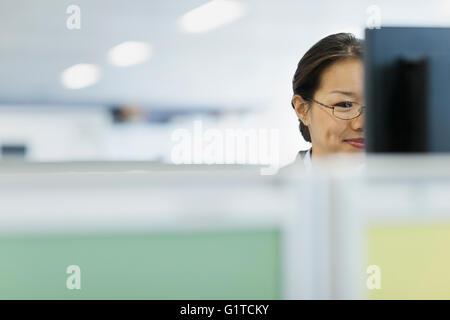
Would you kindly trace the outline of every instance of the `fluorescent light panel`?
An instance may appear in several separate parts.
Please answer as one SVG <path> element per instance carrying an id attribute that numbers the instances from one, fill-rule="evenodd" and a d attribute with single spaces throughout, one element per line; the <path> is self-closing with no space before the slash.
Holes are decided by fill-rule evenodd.
<path id="1" fill-rule="evenodd" d="M 136 65 L 142 63 L 146 61 L 150 58 L 152 50 L 150 45 L 145 42 L 128 41 L 120 44 L 114 47 L 109 51 L 108 56 L 108 60 L 112 65 L 117 66 L 123 67 Z"/>
<path id="2" fill-rule="evenodd" d="M 61 81 L 64 86 L 69 89 L 79 89 L 91 86 L 99 81 L 101 73 L 99 68 L 95 65 L 91 64 L 77 64 L 64 70 L 61 75 Z"/>
<path id="3" fill-rule="evenodd" d="M 206 32 L 227 24 L 241 17 L 245 14 L 245 8 L 243 4 L 239 2 L 230 0 L 213 0 L 188 12 L 181 17 L 179 23 L 181 30 L 190 33 L 197 33 Z"/>

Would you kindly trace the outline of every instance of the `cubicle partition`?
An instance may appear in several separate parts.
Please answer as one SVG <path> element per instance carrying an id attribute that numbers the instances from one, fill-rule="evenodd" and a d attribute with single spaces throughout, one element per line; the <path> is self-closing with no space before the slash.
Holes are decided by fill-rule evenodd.
<path id="1" fill-rule="evenodd" d="M 450 157 L 444 155 L 426 156 L 366 156 L 363 166 L 357 158 L 339 156 L 322 162 L 316 159 L 312 172 L 295 165 L 276 175 L 260 175 L 260 168 L 249 166 L 214 166 L 200 165 L 178 166 L 136 163 L 1 164 L 0 169 L 0 299 L 51 299 L 381 299 L 450 298 L 450 168 Z"/>
<path id="2" fill-rule="evenodd" d="M 450 157 L 445 155 L 427 155 L 372 155 L 366 158 L 365 168 L 360 171 L 335 167 L 329 171 L 329 185 L 333 196 L 330 197 L 332 222 L 330 230 L 334 265 L 332 272 L 334 298 L 345 299 L 450 299 L 450 203 Z"/>
<path id="3" fill-rule="evenodd" d="M 300 210 L 300 202 L 297 196 L 298 182 L 292 179 L 281 179 L 277 176 L 262 176 L 258 167 L 234 166 L 177 166 L 136 163 L 5 164 L 0 169 L 0 299 L 270 299 L 299 298 L 298 283 L 287 278 L 299 264 L 298 247 L 291 231 L 295 216 Z M 77 281 L 72 277 L 81 275 Z"/>

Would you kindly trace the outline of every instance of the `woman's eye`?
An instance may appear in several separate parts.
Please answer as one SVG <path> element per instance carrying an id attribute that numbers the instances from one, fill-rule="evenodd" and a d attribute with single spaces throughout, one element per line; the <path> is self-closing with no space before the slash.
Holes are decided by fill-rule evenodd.
<path id="1" fill-rule="evenodd" d="M 335 106 L 340 107 L 347 108 L 351 108 L 353 105 L 353 103 L 348 101 L 344 101 L 346 102 L 342 102 L 335 104 Z"/>

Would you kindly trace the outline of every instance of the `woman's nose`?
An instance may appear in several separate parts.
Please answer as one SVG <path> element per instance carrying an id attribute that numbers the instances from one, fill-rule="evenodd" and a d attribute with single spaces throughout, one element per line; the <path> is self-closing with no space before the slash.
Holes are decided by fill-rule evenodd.
<path id="1" fill-rule="evenodd" d="M 350 125 L 353 130 L 357 131 L 361 131 L 364 129 L 365 119 L 365 114 L 363 111 L 359 116 L 351 120 L 351 121 Z"/>

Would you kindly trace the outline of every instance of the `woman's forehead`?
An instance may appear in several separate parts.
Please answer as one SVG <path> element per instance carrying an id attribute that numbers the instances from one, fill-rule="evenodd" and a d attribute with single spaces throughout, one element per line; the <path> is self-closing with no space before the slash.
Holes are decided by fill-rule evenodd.
<path id="1" fill-rule="evenodd" d="M 363 65 L 360 59 L 344 59 L 336 62 L 326 68 L 323 72 L 321 78 L 321 84 L 319 90 L 323 93 L 328 95 L 341 96 L 343 95 L 348 96 L 361 96 L 363 91 Z"/>

